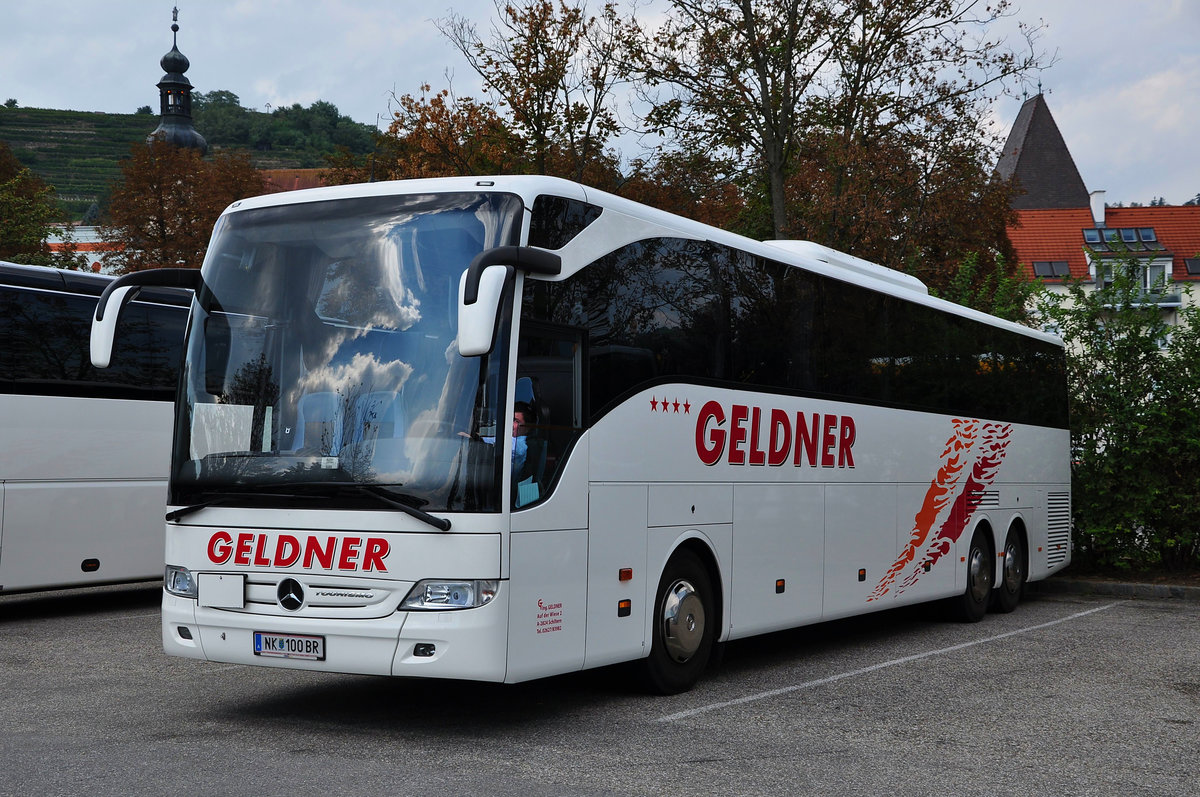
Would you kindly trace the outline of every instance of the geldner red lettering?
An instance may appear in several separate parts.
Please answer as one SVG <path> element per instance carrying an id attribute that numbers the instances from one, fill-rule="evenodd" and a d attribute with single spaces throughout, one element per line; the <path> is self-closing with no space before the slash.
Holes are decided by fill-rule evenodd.
<path id="1" fill-rule="evenodd" d="M 797 411 L 793 414 L 781 409 L 732 404 L 728 409 L 714 399 L 704 404 L 696 417 L 695 444 L 698 457 L 706 465 L 714 465 L 723 460 L 731 465 L 743 465 L 776 467 L 785 465 L 833 468 L 855 467 L 852 449 L 856 439 L 856 427 L 852 416 Z"/>
<path id="2" fill-rule="evenodd" d="M 329 570 L 373 572 L 388 572 L 384 561 L 390 553 L 390 544 L 386 539 L 375 537 L 333 536 L 279 534 L 274 537 L 264 533 L 240 532 L 236 536 L 226 531 L 218 531 L 211 535 L 207 547 L 208 559 L 215 564 L 231 563 L 241 566 L 287 568 L 299 564 L 305 569 L 319 568 Z"/>

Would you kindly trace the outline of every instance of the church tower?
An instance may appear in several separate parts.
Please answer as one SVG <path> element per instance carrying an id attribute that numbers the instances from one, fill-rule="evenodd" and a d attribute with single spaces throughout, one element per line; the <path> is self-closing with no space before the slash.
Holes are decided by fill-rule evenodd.
<path id="1" fill-rule="evenodd" d="M 203 154 L 207 153 L 208 145 L 203 136 L 194 128 L 191 112 L 191 99 L 192 85 L 184 74 L 191 65 L 188 59 L 177 48 L 178 8 L 173 8 L 173 41 L 172 49 L 162 57 L 160 64 L 165 73 L 157 84 L 160 91 L 160 123 L 147 139 L 148 143 L 156 139 L 181 147 L 197 149 Z"/>
<path id="2" fill-rule="evenodd" d="M 997 166 L 997 172 L 1002 179 L 1015 182 L 1020 192 L 1013 199 L 1011 204 L 1014 209 L 1069 209 L 1089 207 L 1089 194 L 1041 92 L 1024 103 L 1014 123 Z"/>

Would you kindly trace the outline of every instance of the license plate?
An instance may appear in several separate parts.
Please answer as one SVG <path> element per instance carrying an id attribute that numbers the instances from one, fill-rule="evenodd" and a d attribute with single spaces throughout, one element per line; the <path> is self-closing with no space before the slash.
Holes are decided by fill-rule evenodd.
<path id="1" fill-rule="evenodd" d="M 254 655 L 320 661 L 325 660 L 325 637 L 315 636 L 253 632 Z"/>

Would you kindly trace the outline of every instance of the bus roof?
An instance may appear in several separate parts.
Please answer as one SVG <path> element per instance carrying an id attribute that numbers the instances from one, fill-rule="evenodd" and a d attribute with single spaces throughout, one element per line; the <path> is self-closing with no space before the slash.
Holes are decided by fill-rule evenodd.
<path id="1" fill-rule="evenodd" d="M 373 196 L 467 192 L 494 192 L 518 195 L 528 209 L 539 195 L 547 194 L 587 202 L 623 217 L 604 225 L 603 234 L 581 235 L 558 251 L 563 261 L 562 273 L 551 280 L 565 279 L 603 255 L 635 241 L 656 237 L 676 237 L 710 241 L 836 279 L 1062 346 L 1060 337 L 929 295 L 926 285 L 915 277 L 809 241 L 759 241 L 561 178 L 531 175 L 502 176 L 431 178 L 341 185 L 270 194 L 241 200 L 230 205 L 225 214 L 266 207 Z M 592 224 L 597 226 L 606 213 Z"/>
<path id="2" fill-rule="evenodd" d="M 0 260 L 0 284 L 94 296 L 99 296 L 115 277 L 83 271 L 76 271 L 45 266 L 25 265 Z M 154 287 L 142 287 L 136 300 L 187 307 L 191 300 L 191 292 L 181 289 Z"/>

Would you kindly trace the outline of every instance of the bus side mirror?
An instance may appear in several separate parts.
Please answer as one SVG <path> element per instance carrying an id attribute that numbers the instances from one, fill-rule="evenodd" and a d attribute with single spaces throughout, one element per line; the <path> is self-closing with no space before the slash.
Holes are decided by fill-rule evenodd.
<path id="1" fill-rule="evenodd" d="M 479 356 L 489 353 L 494 345 L 496 324 L 505 285 L 516 268 L 531 273 L 554 275 L 561 273 L 561 257 L 551 251 L 529 247 L 503 246 L 484 251 L 475 257 L 460 279 L 458 310 L 458 350 L 462 356 Z"/>
<path id="2" fill-rule="evenodd" d="M 174 269 L 154 269 L 130 273 L 110 282 L 98 299 L 92 322 L 90 338 L 90 358 L 93 366 L 101 369 L 109 367 L 118 323 L 122 309 L 127 303 L 135 298 L 142 287 L 156 286 L 161 287 L 184 288 L 197 291 L 203 283 L 198 269 Z"/>
<path id="3" fill-rule="evenodd" d="M 97 303 L 97 309 L 92 321 L 90 339 L 90 358 L 93 366 L 100 369 L 108 368 L 111 363 L 111 358 L 120 312 L 124 305 L 133 299 L 140 290 L 139 286 L 125 286 L 115 289 L 109 297 L 103 312 L 101 304 Z"/>
<path id="4" fill-rule="evenodd" d="M 458 311 L 458 349 L 462 356 L 480 356 L 488 353 L 493 349 L 497 318 L 502 302 L 504 288 L 514 270 L 512 266 L 490 265 L 482 270 L 475 285 L 475 301 L 468 303 L 467 299 L 470 271 L 464 272 L 460 279 Z"/>

